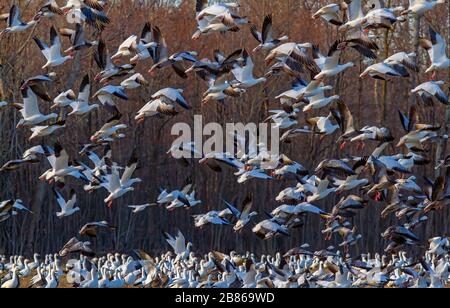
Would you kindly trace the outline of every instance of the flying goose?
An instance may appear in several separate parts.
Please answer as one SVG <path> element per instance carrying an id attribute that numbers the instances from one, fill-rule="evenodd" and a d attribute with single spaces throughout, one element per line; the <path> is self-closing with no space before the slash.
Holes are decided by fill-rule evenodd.
<path id="1" fill-rule="evenodd" d="M 183 91 L 182 89 L 166 88 L 159 91 L 152 95 L 152 100 L 150 101 L 140 110 L 135 118 L 139 124 L 143 123 L 147 117 L 153 117 L 160 114 L 174 116 L 178 113 L 175 107 L 175 103 L 176 103 L 188 111 L 191 108 L 185 99 L 182 95 Z"/>
<path id="2" fill-rule="evenodd" d="M 136 214 L 140 213 L 153 206 L 157 204 L 143 204 L 141 205 L 131 205 L 127 207 L 131 209 L 132 209 L 134 214 Z"/>
<path id="3" fill-rule="evenodd" d="M 0 36 L 9 33 L 14 33 L 24 31 L 35 25 L 39 22 L 39 16 L 38 16 L 29 22 L 28 23 L 24 23 L 21 19 L 20 13 L 20 9 L 15 5 L 13 5 L 10 9 L 10 10 L 7 21 L 8 25 L 8 27 L 0 32 Z"/>
<path id="4" fill-rule="evenodd" d="M 156 60 L 162 49 L 166 48 L 164 38 L 161 33 L 160 29 L 157 27 L 152 27 L 150 22 L 146 22 L 142 30 L 139 42 L 137 42 L 134 48 L 135 56 L 130 59 L 130 63 L 136 63 L 147 59 L 152 58 L 154 62 L 160 62 Z"/>
<path id="5" fill-rule="evenodd" d="M 126 79 L 121 82 L 120 86 L 125 89 L 136 89 L 140 87 L 146 86 L 149 84 L 147 80 L 139 73 L 137 73 L 132 76 Z"/>
<path id="6" fill-rule="evenodd" d="M 390 78 L 397 77 L 397 78 L 401 77 L 405 78 L 410 76 L 410 75 L 403 65 L 393 64 L 395 65 L 388 64 L 384 62 L 380 62 L 382 63 L 377 63 L 370 66 L 360 75 L 360 79 L 369 76 L 375 79 L 382 80 L 389 80 Z"/>
<path id="7" fill-rule="evenodd" d="M 195 227 L 200 228 L 202 228 L 208 225 L 223 225 L 232 226 L 233 224 L 223 215 L 220 212 L 216 211 L 211 211 L 205 214 L 197 215 L 193 216 L 195 220 Z M 228 214 L 232 215 L 231 211 L 229 210 Z"/>
<path id="8" fill-rule="evenodd" d="M 34 213 L 26 207 L 23 203 L 23 201 L 19 199 L 16 200 L 9 200 L 0 202 L 0 222 L 3 222 L 7 220 L 11 217 L 17 215 L 19 210 L 21 211 L 25 211 L 32 214 Z"/>
<path id="9" fill-rule="evenodd" d="M 48 115 L 44 115 L 40 113 L 38 105 L 38 100 L 36 95 L 33 91 L 27 84 L 23 84 L 21 88 L 21 92 L 23 100 L 23 107 L 20 111 L 22 115 L 23 119 L 20 120 L 17 126 L 18 128 L 26 126 L 33 126 L 58 117 L 58 115 L 53 113 Z"/>
<path id="10" fill-rule="evenodd" d="M 331 135 L 335 133 L 340 127 L 339 125 L 335 124 L 333 124 L 331 120 L 333 117 L 333 115 L 330 111 L 330 114 L 326 117 L 319 117 L 307 119 L 307 123 L 313 127 L 317 128 L 317 133 L 323 136 Z"/>
<path id="11" fill-rule="evenodd" d="M 35 126 L 31 128 L 32 134 L 29 138 L 30 141 L 35 139 L 38 138 L 46 137 L 51 135 L 57 131 L 66 127 L 66 121 L 64 120 L 60 120 L 56 122 L 48 125 L 36 126 Z"/>
<path id="12" fill-rule="evenodd" d="M 75 206 L 77 198 L 74 190 L 72 190 L 71 189 L 69 198 L 67 202 L 63 197 L 56 189 L 57 188 L 53 188 L 53 191 L 55 195 L 61 211 L 56 213 L 56 216 L 61 219 L 65 217 L 68 217 L 74 214 L 79 211 L 80 211 L 80 208 Z"/>
<path id="13" fill-rule="evenodd" d="M 157 62 L 150 68 L 149 73 L 153 76 L 155 70 L 164 68 L 165 67 L 171 66 L 174 72 L 180 77 L 184 79 L 188 78 L 185 67 L 183 66 L 182 62 L 186 61 L 192 63 L 198 62 L 197 57 L 198 53 L 195 51 L 182 51 L 167 57 L 160 58 L 159 62 Z"/>
<path id="14" fill-rule="evenodd" d="M 321 71 L 317 66 L 316 62 L 306 52 L 305 48 L 312 47 L 312 44 L 307 43 L 303 44 L 291 43 L 286 43 L 279 46 L 272 50 L 268 55 L 265 60 L 268 65 L 273 64 L 274 60 L 278 60 L 282 59 L 285 60 L 285 58 L 289 57 L 298 62 L 301 66 L 306 68 L 313 73 L 317 74 Z"/>
<path id="15" fill-rule="evenodd" d="M 254 63 L 249 55 L 246 50 L 244 50 L 242 56 L 244 60 L 243 66 L 236 64 L 232 70 L 232 72 L 235 77 L 237 82 L 231 85 L 234 87 L 241 88 L 250 88 L 261 83 L 265 83 L 267 80 L 267 78 L 263 77 L 256 79 L 253 74 L 254 67 Z"/>
<path id="16" fill-rule="evenodd" d="M 58 66 L 63 64 L 67 61 L 74 59 L 74 54 L 70 53 L 66 56 L 61 56 L 61 41 L 58 34 L 53 26 L 50 29 L 50 46 L 48 46 L 42 41 L 36 37 L 32 37 L 40 49 L 47 61 L 47 63 L 41 68 L 44 70 L 48 68 Z"/>
<path id="17" fill-rule="evenodd" d="M 97 144 L 107 142 L 112 142 L 116 139 L 120 139 L 126 136 L 118 131 L 128 128 L 128 125 L 120 123 L 122 116 L 119 112 L 116 112 L 100 129 L 91 136 L 90 141 Z"/>
<path id="18" fill-rule="evenodd" d="M 94 54 L 94 59 L 97 65 L 102 71 L 95 76 L 95 81 L 99 81 L 103 83 L 112 79 L 120 77 L 126 76 L 134 73 L 135 64 L 116 65 L 112 62 L 107 49 L 105 42 L 101 39 L 98 44 L 98 48 Z"/>
<path id="19" fill-rule="evenodd" d="M 103 106 L 107 105 L 111 107 L 112 107 L 116 106 L 115 101 L 114 103 L 113 97 L 119 98 L 123 100 L 128 100 L 129 98 L 123 86 L 122 86 L 107 85 L 97 91 L 93 96 L 93 98 L 97 98 Z M 130 83 L 126 83 L 126 85 L 133 85 Z"/>
<path id="20" fill-rule="evenodd" d="M 78 240 L 78 239 L 74 237 L 69 240 L 63 247 L 60 251 L 59 254 L 60 257 L 64 257 L 72 253 L 80 253 L 80 254 L 85 256 L 94 257 L 96 253 L 92 250 L 90 242 L 82 242 Z"/>
<path id="21" fill-rule="evenodd" d="M 90 84 L 89 75 L 85 75 L 80 85 L 79 93 L 78 94 L 78 98 L 70 104 L 70 106 L 72 110 L 69 114 L 69 116 L 72 115 L 78 115 L 76 116 L 84 115 L 90 112 L 95 109 L 97 109 L 100 107 L 98 104 L 94 104 L 90 105 L 89 102 L 91 85 Z"/>
<path id="22" fill-rule="evenodd" d="M 404 15 L 412 14 L 413 15 L 419 17 L 423 16 L 426 12 L 431 10 L 436 6 L 440 4 L 444 4 L 446 0 L 410 0 L 409 3 L 409 8 L 402 13 Z"/>
<path id="23" fill-rule="evenodd" d="M 446 53 L 446 42 L 443 37 L 439 34 L 430 26 L 429 29 L 429 33 L 431 40 L 423 39 L 420 40 L 420 43 L 423 48 L 427 50 L 431 61 L 431 65 L 426 71 L 426 73 L 434 72 L 433 73 L 432 79 L 434 79 L 437 71 L 449 69 L 450 65 L 450 60 Z"/>
<path id="24" fill-rule="evenodd" d="M 40 7 L 39 11 L 36 13 L 35 18 L 37 17 L 41 18 L 39 17 L 51 18 L 57 15 L 63 15 L 64 13 L 60 8 L 55 0 L 48 0 L 44 5 Z"/>
<path id="25" fill-rule="evenodd" d="M 76 96 L 73 90 L 68 90 L 66 91 L 61 93 L 53 100 L 53 104 L 51 107 L 51 109 L 66 107 L 68 106 L 76 100 Z"/>
<path id="26" fill-rule="evenodd" d="M 189 242 L 187 244 L 186 241 L 185 237 L 180 230 L 179 232 L 178 230 L 178 234 L 174 237 L 167 233 L 168 232 L 163 232 L 163 234 L 168 244 L 172 247 L 175 254 L 183 259 L 184 259 L 188 256 L 193 245 L 193 244 Z"/>
<path id="27" fill-rule="evenodd" d="M 72 46 L 68 48 L 65 52 L 66 53 L 76 52 L 81 50 L 88 49 L 94 46 L 98 46 L 99 42 L 100 41 L 87 41 L 85 38 L 83 25 L 77 22 L 75 30 L 60 29 L 60 31 L 61 35 L 65 35 L 70 37 L 70 40 L 72 44 Z"/>
<path id="28" fill-rule="evenodd" d="M 317 80 L 321 80 L 325 78 L 329 78 L 337 75 L 341 73 L 347 69 L 355 66 L 354 62 L 349 62 L 345 64 L 339 64 L 340 57 L 341 53 L 340 45 L 341 41 L 336 41 L 330 48 L 329 52 L 327 57 L 322 56 L 319 52 L 316 52 L 315 55 L 316 62 L 320 68 L 321 72 L 313 78 Z"/>
<path id="29" fill-rule="evenodd" d="M 224 201 L 227 206 L 233 214 L 237 221 L 233 229 L 237 232 L 242 231 L 245 227 L 245 226 L 249 224 L 251 219 L 259 213 L 255 212 L 251 212 L 251 210 L 253 203 L 251 198 L 249 197 L 248 197 L 243 201 L 242 206 L 242 212 L 238 210 L 235 206 L 225 201 Z"/>
<path id="30" fill-rule="evenodd" d="M 257 52 L 261 50 L 270 50 L 275 47 L 279 44 L 283 42 L 288 40 L 290 38 L 287 36 L 283 36 L 277 39 L 273 39 L 273 31 L 272 26 L 273 18 L 272 14 L 268 14 L 270 15 L 265 16 L 262 28 L 262 32 L 259 32 L 256 26 L 251 26 L 251 32 L 254 37 L 260 44 L 252 52 Z"/>
<path id="31" fill-rule="evenodd" d="M 286 226 L 282 225 L 280 225 L 275 219 L 271 219 L 269 220 L 265 220 L 257 224 L 252 230 L 257 236 L 265 240 L 268 240 L 279 234 L 287 236 L 289 236 L 289 232 Z"/>
<path id="32" fill-rule="evenodd" d="M 344 2 L 336 4 L 330 4 L 323 7 L 316 12 L 313 16 L 314 19 L 322 18 L 332 25 L 339 26 L 343 25 L 342 17 L 341 17 L 340 13 L 343 11 L 347 10 L 347 4 Z"/>
<path id="33" fill-rule="evenodd" d="M 414 89 L 413 88 L 412 93 L 419 95 L 426 104 L 428 105 L 432 104 L 432 99 L 433 97 L 437 99 L 437 100 L 447 106 L 450 102 L 448 97 L 445 93 L 441 88 L 440 86 L 444 85 L 446 83 L 443 81 L 430 81 L 422 84 L 418 86 Z"/>
<path id="34" fill-rule="evenodd" d="M 142 182 L 142 180 L 138 178 L 132 179 L 133 174 L 137 168 L 138 164 L 138 160 L 136 155 L 136 151 L 134 151 L 121 177 L 119 177 L 119 170 L 118 166 L 113 165 L 111 168 L 111 174 L 109 174 L 105 177 L 105 181 L 100 184 L 109 191 L 110 195 L 104 200 L 108 205 L 110 209 L 114 200 L 119 198 L 129 192 L 134 191 L 133 185 Z"/>
<path id="35" fill-rule="evenodd" d="M 361 0 L 345 0 L 345 2 L 347 6 L 347 18 L 348 18 L 347 22 L 342 25 L 339 27 L 339 31 L 344 32 L 360 27 L 365 21 L 365 15 L 362 9 Z"/>
<path id="36" fill-rule="evenodd" d="M 419 72 L 419 68 L 416 62 L 417 55 L 414 53 L 399 52 L 387 58 L 384 62 L 385 63 L 391 65 L 402 65 L 413 71 L 417 73 Z"/>
<path id="37" fill-rule="evenodd" d="M 116 228 L 106 221 L 102 221 L 98 222 L 93 222 L 85 224 L 80 230 L 79 233 L 82 236 L 87 236 L 93 238 L 97 237 L 98 233 L 101 229 L 107 229 L 111 231 L 115 230 Z"/>
<path id="38" fill-rule="evenodd" d="M 101 31 L 105 28 L 106 25 L 110 23 L 110 20 L 107 16 L 104 11 L 104 1 L 90 0 L 68 0 L 65 6 L 60 8 L 66 16 L 70 16 L 73 20 L 86 22 L 89 25 Z"/>
<path id="39" fill-rule="evenodd" d="M 41 180 L 49 182 L 63 183 L 64 177 L 68 176 L 72 176 L 76 178 L 84 178 L 81 172 L 82 167 L 73 165 L 69 163 L 69 158 L 68 154 L 57 141 L 55 144 L 52 152 L 47 152 L 45 153 L 46 157 L 52 168 L 48 170 L 38 178 Z M 47 151 L 47 147 L 43 150 Z"/>

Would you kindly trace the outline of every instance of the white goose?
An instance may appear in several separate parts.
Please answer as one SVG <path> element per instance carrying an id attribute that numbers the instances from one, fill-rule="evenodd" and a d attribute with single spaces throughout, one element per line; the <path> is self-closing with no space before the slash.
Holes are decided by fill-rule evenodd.
<path id="1" fill-rule="evenodd" d="M 340 57 L 341 53 L 340 42 L 336 41 L 331 47 L 327 57 L 325 57 L 319 53 L 316 54 L 317 57 L 319 57 L 316 61 L 321 69 L 320 73 L 313 78 L 317 80 L 321 80 L 325 78 L 329 78 L 337 75 L 343 72 L 349 68 L 355 67 L 355 65 L 352 61 L 345 64 L 339 64 Z"/>
<path id="2" fill-rule="evenodd" d="M 20 9 L 15 5 L 13 5 L 10 10 L 10 11 L 7 22 L 8 22 L 8 27 L 0 32 L 0 36 L 4 34 L 11 33 L 20 32 L 26 30 L 35 25 L 39 22 L 39 18 L 37 15 L 36 18 L 31 21 L 27 23 L 22 22 L 20 14 Z"/>
<path id="3" fill-rule="evenodd" d="M 79 92 L 77 100 L 69 104 L 72 109 L 73 110 L 69 113 L 69 117 L 71 115 L 78 115 L 76 116 L 84 115 L 90 112 L 95 109 L 98 109 L 100 106 L 96 104 L 89 105 L 90 91 L 91 87 L 89 77 L 89 75 L 86 75 L 83 79 L 81 83 Z"/>
<path id="4" fill-rule="evenodd" d="M 431 10 L 436 6 L 439 4 L 444 4 L 446 0 L 409 0 L 409 8 L 401 14 L 405 15 L 410 14 L 411 14 L 415 16 L 420 17 L 424 15 L 427 12 Z"/>
<path id="5" fill-rule="evenodd" d="M 433 96 L 434 97 L 440 102 L 446 105 L 450 104 L 448 96 L 445 93 L 441 88 L 440 86 L 444 85 L 446 83 L 443 81 L 431 81 L 421 84 L 414 89 L 413 88 L 412 93 L 418 94 L 425 102 L 430 102 Z"/>
<path id="6" fill-rule="evenodd" d="M 37 125 L 48 120 L 57 118 L 59 116 L 54 113 L 47 115 L 43 115 L 39 110 L 38 104 L 38 100 L 36 95 L 30 87 L 26 84 L 23 84 L 21 90 L 23 101 L 23 107 L 20 111 L 22 115 L 23 119 L 20 120 L 17 126 L 18 128 L 26 126 L 32 126 Z"/>
<path id="7" fill-rule="evenodd" d="M 66 107 L 68 106 L 76 100 L 76 96 L 73 90 L 68 90 L 66 91 L 61 93 L 53 100 L 53 104 L 51 107 L 51 109 Z"/>
<path id="8" fill-rule="evenodd" d="M 80 167 L 76 167 L 69 164 L 69 158 L 68 154 L 64 148 L 57 142 L 54 147 L 54 152 L 46 153 L 47 159 L 51 165 L 52 168 L 48 170 L 38 178 L 41 180 L 44 180 L 50 182 L 58 182 L 63 180 L 67 176 L 72 176 L 77 178 L 81 178 L 84 176 L 79 172 L 83 169 Z"/>
<path id="9" fill-rule="evenodd" d="M 347 6 L 345 2 L 341 2 L 343 3 L 335 4 L 330 4 L 323 7 L 316 12 L 313 16 L 314 19 L 322 18 L 328 22 L 334 25 L 339 26 L 343 25 L 342 17 L 340 15 L 341 11 L 347 10 Z"/>
<path id="10" fill-rule="evenodd" d="M 31 128 L 32 134 L 29 139 L 30 141 L 35 139 L 44 137 L 49 136 L 56 132 L 57 131 L 66 127 L 66 121 L 62 120 L 49 125 L 41 126 L 36 126 Z"/>
<path id="11" fill-rule="evenodd" d="M 67 217 L 71 216 L 77 212 L 80 211 L 80 208 L 75 206 L 77 198 L 74 190 L 70 190 L 70 196 L 68 201 L 66 201 L 60 193 L 54 188 L 53 187 L 53 191 L 55 195 L 61 211 L 56 213 L 56 216 L 61 219 L 65 217 Z"/>
<path id="12" fill-rule="evenodd" d="M 63 64 L 67 61 L 74 59 L 74 54 L 70 53 L 69 55 L 65 56 L 61 56 L 61 41 L 53 25 L 50 30 L 50 43 L 51 41 L 50 47 L 40 40 L 39 38 L 35 37 L 33 38 L 36 43 L 40 49 L 47 61 L 47 63 L 41 68 L 44 70 L 48 68 L 58 66 Z"/>
<path id="13" fill-rule="evenodd" d="M 134 191 L 133 185 L 142 181 L 142 180 L 138 178 L 134 179 L 131 178 L 133 174 L 137 167 L 137 158 L 133 152 L 132 157 L 127 165 L 124 172 L 120 178 L 119 174 L 119 170 L 118 166 L 112 166 L 111 170 L 111 174 L 106 176 L 106 182 L 103 182 L 101 185 L 108 190 L 110 194 L 104 201 L 111 209 L 113 201 L 121 197 L 129 192 Z"/>
<path id="14" fill-rule="evenodd" d="M 245 49 L 242 56 L 244 60 L 244 66 L 240 66 L 236 64 L 232 71 L 233 74 L 238 82 L 232 85 L 233 87 L 244 88 L 250 88 L 261 83 L 265 83 L 267 80 L 267 78 L 263 77 L 256 79 L 253 74 L 254 64 L 251 58 Z"/>
<path id="15" fill-rule="evenodd" d="M 265 51 L 270 50 L 275 47 L 279 44 L 283 42 L 288 40 L 290 38 L 287 36 L 283 36 L 279 38 L 275 39 L 273 38 L 272 19 L 273 19 L 272 14 L 265 16 L 263 24 L 262 31 L 263 32 L 259 32 L 255 25 L 251 27 L 251 32 L 254 37 L 260 44 L 252 51 L 257 53 L 260 49 Z"/>
<path id="16" fill-rule="evenodd" d="M 238 210 L 235 206 L 225 201 L 226 204 L 237 220 L 234 227 L 234 231 L 238 232 L 245 228 L 250 222 L 252 218 L 259 214 L 255 211 L 251 212 L 251 210 L 253 203 L 251 198 L 247 197 L 244 201 L 243 203 L 243 207 L 242 212 Z"/>
<path id="17" fill-rule="evenodd" d="M 18 275 L 19 269 L 16 267 L 15 266 L 12 270 L 12 278 L 3 283 L 0 288 L 6 288 L 10 289 L 17 288 L 20 286 L 20 281 Z"/>
<path id="18" fill-rule="evenodd" d="M 426 73 L 434 72 L 433 73 L 432 79 L 434 79 L 437 71 L 447 70 L 450 66 L 450 60 L 446 53 L 446 42 L 440 34 L 438 34 L 430 25 L 429 30 L 431 41 L 424 39 L 420 41 L 421 46 L 427 50 L 429 54 L 431 61 L 431 65 L 426 71 Z"/>

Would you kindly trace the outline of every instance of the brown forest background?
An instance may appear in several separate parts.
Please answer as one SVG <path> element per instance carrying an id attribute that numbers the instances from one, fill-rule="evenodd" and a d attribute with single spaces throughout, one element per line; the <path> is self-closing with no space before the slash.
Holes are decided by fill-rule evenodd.
<path id="1" fill-rule="evenodd" d="M 169 135 L 173 123 L 183 121 L 191 123 L 194 114 L 203 114 L 206 122 L 261 122 L 266 118 L 268 109 L 279 106 L 274 97 L 290 87 L 290 80 L 282 77 L 271 78 L 267 84 L 251 89 L 242 99 L 230 100 L 223 106 L 217 104 L 201 105 L 201 96 L 207 85 L 193 76 L 183 81 L 170 70 L 159 71 L 157 76 L 151 79 L 146 72 L 152 63 L 146 62 L 137 67 L 151 83 L 147 88 L 132 92 L 129 102 L 121 101 L 119 105 L 129 127 L 126 131 L 127 138 L 113 144 L 113 159 L 125 165 L 134 146 L 139 149 L 140 169 L 136 174 L 144 180 L 133 193 L 116 202 L 111 211 L 103 204 L 104 190 L 91 195 L 85 194 L 80 183 L 68 182 L 65 193 L 72 187 L 76 188 L 80 213 L 61 221 L 54 215 L 58 207 L 49 185 L 39 182 L 38 177 L 49 167 L 47 162 L 0 175 L 0 200 L 22 198 L 35 215 L 21 213 L 0 226 L 0 253 L 45 253 L 59 250 L 66 241 L 78 234 L 79 227 L 88 222 L 107 219 L 119 228 L 114 234 L 102 234 L 95 242 L 96 251 L 128 251 L 137 248 L 155 252 L 168 248 L 160 231 L 164 230 L 174 233 L 179 228 L 200 252 L 212 249 L 227 251 L 234 249 L 240 252 L 268 253 L 280 250 L 284 251 L 305 242 L 309 243 L 315 248 L 325 248 L 335 242 L 325 242 L 320 232 L 323 226 L 318 219 L 309 218 L 304 228 L 293 231 L 290 238 L 279 237 L 264 243 L 252 234 L 250 228 L 240 235 L 234 234 L 231 228 L 212 227 L 196 231 L 191 215 L 225 207 L 220 198 L 232 201 L 237 195 L 242 200 L 249 193 L 253 194 L 255 206 L 263 219 L 264 211 L 270 211 L 277 206 L 275 198 L 279 191 L 296 183 L 287 181 L 277 182 L 253 181 L 244 185 L 238 184 L 230 169 L 219 175 L 194 162 L 193 168 L 183 168 L 166 154 L 174 138 Z M 192 41 L 191 36 L 196 28 L 194 0 L 182 1 L 176 7 L 170 1 L 111 1 L 106 8 L 112 21 L 102 35 L 112 53 L 128 35 L 139 33 L 147 20 L 160 27 L 166 38 L 170 53 L 185 50 L 197 50 L 201 57 L 212 57 L 212 51 L 219 46 L 226 54 L 244 46 L 251 51 L 256 45 L 247 26 L 238 33 L 217 34 Z M 422 73 L 415 77 L 386 83 L 359 79 L 359 73 L 365 68 L 358 53 L 347 51 L 343 60 L 352 60 L 358 65 L 333 81 L 334 91 L 346 101 L 355 116 L 357 125 L 386 125 L 398 137 L 403 134 L 398 118 L 398 109 L 406 110 L 414 97 L 409 94 L 415 84 L 429 78 Z M 276 32 L 288 34 L 292 41 L 318 43 L 325 52 L 338 36 L 337 30 L 321 20 L 312 20 L 311 15 L 331 0 L 244 0 L 239 14 L 249 16 L 251 21 L 259 26 L 266 14 L 273 12 Z M 34 30 L 5 37 L 0 43 L 0 93 L 9 101 L 21 102 L 19 88 L 22 80 L 41 73 L 43 58 L 39 50 L 30 38 L 34 35 L 48 39 L 49 25 L 53 23 L 56 27 L 67 26 L 65 18 L 57 17 L 53 20 L 45 19 Z M 194 109 L 190 112 L 185 112 L 168 122 L 163 119 L 150 119 L 140 128 L 133 119 L 136 112 L 148 101 L 151 94 L 167 86 L 185 88 L 185 96 Z M 127 205 L 155 202 L 159 186 L 174 189 L 181 187 L 188 176 L 193 178 L 199 198 L 203 201 L 203 205 L 190 212 L 182 210 L 170 213 L 161 208 L 153 208 L 139 215 L 132 215 Z M 324 158 L 342 156 L 332 136 L 320 142 L 318 137 L 308 135 L 301 138 L 291 145 L 282 145 L 282 151 L 312 170 Z M 21 157 L 23 151 L 32 145 L 28 142 L 29 130 L 14 129 L 19 119 L 18 111 L 9 108 L 0 111 L 0 164 Z M 364 238 L 355 249 L 359 251 L 381 251 L 385 244 L 379 234 L 394 222 L 380 219 L 382 204 L 372 204 L 354 220 Z M 109 116 L 106 110 L 99 110 L 82 120 L 71 118 L 67 129 L 58 137 L 72 158 L 78 158 L 79 145 L 86 142 Z M 90 54 L 83 52 L 72 62 L 57 68 L 58 77 L 51 91 L 77 89 L 86 71 L 93 77 L 98 71 Z M 398 24 L 395 34 L 379 31 L 380 59 L 399 51 L 415 51 L 417 41 L 414 21 Z M 434 10 L 422 20 L 419 34 L 425 36 L 428 22 L 449 41 L 449 9 L 447 4 Z M 450 230 L 449 208 L 435 214 L 422 230 L 422 237 L 440 235 Z M 432 108 L 420 107 L 420 122 L 444 124 L 445 105 L 437 104 Z M 0 0 L 0 10 L 7 12 L 13 3 L 20 4 L 24 21 L 31 18 L 43 1 L 12 1 Z M 257 77 L 265 73 L 265 68 L 262 54 L 254 56 Z M 434 176 L 434 169 L 430 166 L 417 169 L 420 175 Z M 331 198 L 318 205 L 329 211 L 338 200 Z M 424 50 L 419 50 L 419 59 L 423 72 L 428 62 Z M 392 5 L 407 5 L 408 1 L 391 0 Z M 56 136 L 41 141 L 53 145 Z M 42 112 L 48 111 L 49 106 L 40 102 Z M 363 154 L 351 149 L 346 154 Z M 92 92 L 100 86 L 95 83 Z M 63 38 L 64 47 L 69 43 Z"/>

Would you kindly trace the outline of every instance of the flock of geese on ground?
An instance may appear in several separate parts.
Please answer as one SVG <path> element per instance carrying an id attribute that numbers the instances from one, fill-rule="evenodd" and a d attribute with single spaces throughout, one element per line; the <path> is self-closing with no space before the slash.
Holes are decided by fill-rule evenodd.
<path id="1" fill-rule="evenodd" d="M 415 106 L 399 113 L 404 135 L 397 140 L 387 127 L 368 126 L 357 128 L 351 111 L 339 95 L 327 96 L 334 78 L 355 66 L 353 62 L 341 63 L 342 55 L 352 49 L 362 56 L 367 67 L 359 77 L 393 81 L 421 73 L 417 55 L 409 51 L 399 52 L 381 60 L 378 55 L 377 32 L 381 30 L 400 31 L 403 23 L 423 16 L 446 1 L 409 0 L 409 8 L 378 6 L 372 1 L 350 0 L 320 8 L 313 16 L 337 28 L 340 37 L 325 54 L 318 45 L 308 42 L 298 43 L 273 29 L 273 15 L 265 16 L 261 29 L 239 14 L 240 4 L 227 2 L 209 5 L 207 0 L 196 0 L 197 30 L 191 38 L 196 41 L 210 34 L 236 35 L 247 27 L 255 39 L 253 54 L 264 53 L 267 72 L 262 78 L 255 76 L 251 52 L 242 48 L 229 54 L 214 49 L 213 58 L 200 59 L 196 51 L 181 51 L 171 54 L 161 29 L 149 23 L 145 24 L 140 35 L 131 35 L 112 54 L 100 33 L 110 22 L 105 10 L 108 1 L 92 0 L 69 0 L 62 7 L 52 0 L 41 7 L 31 21 L 23 22 L 18 5 L 13 5 L 9 12 L 0 16 L 8 24 L 0 34 L 0 39 L 38 27 L 41 20 L 70 15 L 78 21 L 73 28 L 50 28 L 50 39 L 32 37 L 42 54 L 42 70 L 50 73 L 33 76 L 21 84 L 22 103 L 1 101 L 0 108 L 18 108 L 21 116 L 16 129 L 30 130 L 30 140 L 35 141 L 62 133 L 68 121 L 86 116 L 93 111 L 102 109 L 111 114 L 110 119 L 80 148 L 79 159 L 71 158 L 59 141 L 51 145 L 39 144 L 30 148 L 19 158 L 2 165 L 1 172 L 11 172 L 32 164 L 51 165 L 38 179 L 51 185 L 60 210 L 55 215 L 63 220 L 79 211 L 75 189 L 66 194 L 66 178 L 73 177 L 82 184 L 85 192 L 106 191 L 105 205 L 111 208 L 116 200 L 133 191 L 142 180 L 132 177 L 140 162 L 137 151 L 131 150 L 129 163 L 124 167 L 113 161 L 110 144 L 125 137 L 126 125 L 119 110 L 120 102 L 128 100 L 130 92 L 150 84 L 143 74 L 137 73 L 136 68 L 152 63 L 147 76 L 155 78 L 160 70 L 171 69 L 184 80 L 193 74 L 208 85 L 201 102 L 226 104 L 227 98 L 236 98 L 275 76 L 285 75 L 293 79 L 292 88 L 276 96 L 281 106 L 279 110 L 271 110 L 268 120 L 284 131 L 280 141 L 289 145 L 306 133 L 334 137 L 341 151 L 353 143 L 362 153 L 367 143 L 377 144 L 375 151 L 356 156 L 323 160 L 313 171 L 283 155 L 273 155 L 263 143 L 256 152 L 235 134 L 234 139 L 238 155 L 219 153 L 202 155 L 198 163 L 220 173 L 225 168 L 233 168 L 238 182 L 295 179 L 299 184 L 281 191 L 275 200 L 281 204 L 257 223 L 251 195 L 239 198 L 233 203 L 223 200 L 223 209 L 194 216 L 195 226 L 226 225 L 238 232 L 251 225 L 253 233 L 265 240 L 280 236 L 288 236 L 303 225 L 306 216 L 319 216 L 323 221 L 325 239 L 340 238 L 339 248 L 331 247 L 323 251 L 311 252 L 307 244 L 281 255 L 257 257 L 249 252 L 243 255 L 233 252 L 228 255 L 214 251 L 204 256 L 194 253 L 181 232 L 174 236 L 163 233 L 174 251 L 153 258 L 143 251 L 135 251 L 133 256 L 113 254 L 98 258 L 87 239 L 95 238 L 99 232 L 112 232 L 116 228 L 108 221 L 90 222 L 80 228 L 79 236 L 71 238 L 58 254 L 41 257 L 36 254 L 31 261 L 22 256 L 0 257 L 1 288 L 20 287 L 21 278 L 32 278 L 27 286 L 52 288 L 64 285 L 89 288 L 106 287 L 282 287 L 445 287 L 449 281 L 449 239 L 444 235 L 424 241 L 414 231 L 426 223 L 432 213 L 438 213 L 448 206 L 450 198 L 449 157 L 435 165 L 445 175 L 432 179 L 414 175 L 415 167 L 430 164 L 431 144 L 447 142 L 448 138 L 441 127 L 432 123 L 421 123 Z M 427 106 L 450 103 L 443 88 L 445 82 L 436 78 L 450 68 L 450 60 L 446 53 L 446 40 L 429 24 L 420 44 L 429 54 L 428 80 L 410 91 Z M 380 235 L 388 242 L 384 255 L 362 255 L 355 258 L 348 252 L 363 238 L 351 220 L 367 207 L 370 200 L 384 204 L 383 218 L 395 216 L 398 222 Z M 76 55 L 93 49 L 98 73 L 92 81 L 88 75 L 82 77 L 78 93 L 70 89 L 52 96 L 48 90 L 57 76 L 51 69 L 70 63 Z M 192 108 L 180 89 L 168 87 L 157 91 L 137 113 L 134 120 L 141 124 L 153 117 L 173 117 Z M 150 207 L 160 206 L 169 210 L 201 208 L 202 201 L 197 199 L 194 182 L 187 180 L 185 186 L 162 189 L 155 203 L 128 206 L 136 216 Z M 32 213 L 20 198 L 0 202 L 0 223 L 24 212 Z M 332 195 L 343 196 L 329 213 L 314 204 Z M 194 143 L 174 145 L 167 153 L 198 153 Z M 408 257 L 404 250 L 412 248 L 425 250 L 429 250 L 419 258 Z M 41 114 L 39 105 L 47 102 L 55 113 Z M 298 125 L 300 113 L 306 114 L 306 125 Z M 92 29 L 94 40 L 87 40 L 86 29 Z M 90 91 L 95 83 L 100 85 L 97 92 Z M 398 150 L 392 155 L 386 154 L 388 148 Z"/>

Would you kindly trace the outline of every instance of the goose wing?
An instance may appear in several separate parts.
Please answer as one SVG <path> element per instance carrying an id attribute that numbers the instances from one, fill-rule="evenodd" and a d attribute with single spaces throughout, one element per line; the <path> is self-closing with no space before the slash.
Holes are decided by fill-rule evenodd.
<path id="1" fill-rule="evenodd" d="M 28 118 L 32 116 L 40 114 L 39 108 L 38 107 L 38 103 L 36 94 L 29 87 L 25 87 L 27 88 L 21 90 L 22 95 L 24 104 L 23 103 L 23 108 L 21 112 L 24 118 Z"/>
<path id="2" fill-rule="evenodd" d="M 52 59 L 56 59 L 61 57 L 61 41 L 59 36 L 54 27 L 52 26 L 50 30 L 50 39 L 51 43 L 50 50 L 50 58 Z"/>

